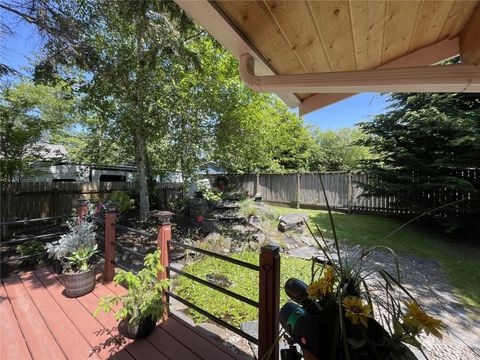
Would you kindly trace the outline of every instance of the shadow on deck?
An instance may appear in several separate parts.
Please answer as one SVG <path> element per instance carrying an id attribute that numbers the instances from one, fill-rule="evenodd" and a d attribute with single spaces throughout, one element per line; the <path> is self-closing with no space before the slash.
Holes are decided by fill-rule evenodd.
<path id="1" fill-rule="evenodd" d="M 173 315 L 159 324 L 151 335 L 145 339 L 133 341 L 125 338 L 117 332 L 117 323 L 112 314 L 101 313 L 95 318 L 91 315 L 98 305 L 98 297 L 123 293 L 127 290 L 112 283 L 98 282 L 93 292 L 79 298 L 68 298 L 63 295 L 63 286 L 57 277 L 46 269 L 41 269 L 3 279 L 0 289 L 0 315 L 1 345 L 0 356 L 1 360 L 18 359 L 172 359 L 238 359 L 239 357 L 211 338 L 202 334 L 179 318 Z"/>

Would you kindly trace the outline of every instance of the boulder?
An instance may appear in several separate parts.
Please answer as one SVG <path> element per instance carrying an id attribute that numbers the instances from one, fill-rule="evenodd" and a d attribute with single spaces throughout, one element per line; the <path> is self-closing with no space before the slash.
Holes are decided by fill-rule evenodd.
<path id="1" fill-rule="evenodd" d="M 310 246 L 304 246 L 306 247 L 302 247 L 288 250 L 287 253 L 289 256 L 296 257 L 304 259 L 310 259 L 316 255 L 318 254 L 318 249 Z"/>
<path id="2" fill-rule="evenodd" d="M 260 229 L 262 225 L 262 220 L 259 216 L 255 215 L 254 216 L 250 216 L 248 219 L 248 223 L 252 226 L 258 229 Z"/>
<path id="3" fill-rule="evenodd" d="M 279 219 L 278 230 L 284 232 L 292 230 L 303 231 L 304 227 L 304 220 L 308 222 L 308 215 L 303 213 L 290 213 L 282 215 Z"/>

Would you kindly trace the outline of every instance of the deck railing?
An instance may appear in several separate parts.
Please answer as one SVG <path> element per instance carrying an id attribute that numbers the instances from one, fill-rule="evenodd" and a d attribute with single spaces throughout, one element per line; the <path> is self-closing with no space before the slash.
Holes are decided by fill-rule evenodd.
<path id="1" fill-rule="evenodd" d="M 106 212 L 104 222 L 100 219 L 94 220 L 104 223 L 105 229 L 104 238 L 105 246 L 104 259 L 105 257 L 104 274 L 105 281 L 112 281 L 115 274 L 115 266 L 125 270 L 130 270 L 124 265 L 115 261 L 115 251 L 117 247 L 138 257 L 142 257 L 146 255 L 115 242 L 117 229 L 138 234 L 150 238 L 156 238 L 158 247 L 161 251 L 161 263 L 164 271 L 158 275 L 159 279 L 170 278 L 171 271 L 178 274 L 249 305 L 258 308 L 259 316 L 258 337 L 253 336 L 201 308 L 192 302 L 169 290 L 165 291 L 165 298 L 167 302 L 172 298 L 198 312 L 212 321 L 228 329 L 258 346 L 258 358 L 264 360 L 278 360 L 278 342 L 280 294 L 280 263 L 279 248 L 275 246 L 263 246 L 259 256 L 259 266 L 193 246 L 171 240 L 171 226 L 170 219 L 171 213 L 165 212 L 156 212 L 152 215 L 158 219 L 157 234 L 154 234 L 117 224 L 117 214 L 113 212 Z M 171 250 L 175 247 L 179 247 L 219 259 L 235 265 L 244 267 L 259 274 L 259 300 L 253 300 L 172 266 L 169 261 Z"/>

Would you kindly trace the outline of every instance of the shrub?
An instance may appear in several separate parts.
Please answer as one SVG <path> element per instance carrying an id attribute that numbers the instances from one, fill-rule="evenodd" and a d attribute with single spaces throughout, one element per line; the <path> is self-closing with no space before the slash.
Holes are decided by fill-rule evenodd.
<path id="1" fill-rule="evenodd" d="M 35 254 L 41 253 L 45 250 L 44 246 L 41 242 L 37 241 L 32 242 L 27 244 L 16 245 L 16 250 L 20 256 L 27 256 Z M 40 265 L 44 263 L 45 255 L 42 256 L 34 257 L 27 259 L 22 260 L 22 265 L 28 265 L 26 266 L 36 265 L 36 264 Z"/>

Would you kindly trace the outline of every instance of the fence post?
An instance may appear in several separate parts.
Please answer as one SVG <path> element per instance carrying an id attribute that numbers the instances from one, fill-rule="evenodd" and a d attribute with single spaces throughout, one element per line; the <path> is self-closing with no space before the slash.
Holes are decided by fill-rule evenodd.
<path id="1" fill-rule="evenodd" d="M 259 314 L 258 337 L 258 358 L 268 360 L 278 360 L 279 356 L 279 339 L 277 339 L 279 332 L 280 285 L 280 263 L 279 246 L 268 245 L 261 248 L 260 261 L 259 284 Z M 265 358 L 266 354 L 270 354 Z"/>
<path id="2" fill-rule="evenodd" d="M 77 222 L 79 222 L 81 221 L 87 216 L 88 212 L 88 201 L 85 199 L 80 199 L 78 200 L 77 213 Z"/>
<path id="3" fill-rule="evenodd" d="M 347 204 L 348 212 L 350 213 L 352 205 L 353 190 L 352 185 L 352 175 L 351 171 L 348 171 L 347 176 L 348 181 L 347 186 Z"/>
<path id="4" fill-rule="evenodd" d="M 256 174 L 255 191 L 254 196 L 259 193 L 260 193 L 260 175 L 261 174 L 257 173 Z"/>
<path id="5" fill-rule="evenodd" d="M 297 173 L 296 180 L 296 208 L 299 209 L 300 209 L 300 202 L 301 184 L 301 174 L 299 173 Z"/>
<path id="6" fill-rule="evenodd" d="M 109 207 L 105 215 L 105 253 L 104 276 L 104 280 L 108 282 L 108 281 L 112 281 L 115 274 L 115 248 L 114 244 L 115 240 L 117 214 L 115 209 Z"/>

